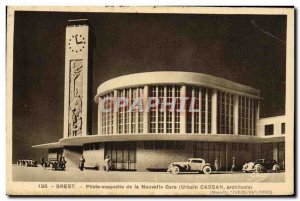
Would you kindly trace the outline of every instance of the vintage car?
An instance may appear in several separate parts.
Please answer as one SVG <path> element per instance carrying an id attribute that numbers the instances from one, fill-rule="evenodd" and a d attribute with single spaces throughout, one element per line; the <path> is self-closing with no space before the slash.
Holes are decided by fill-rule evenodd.
<path id="1" fill-rule="evenodd" d="M 174 162 L 171 164 L 169 166 L 167 171 L 172 173 L 173 174 L 177 174 L 181 172 L 187 172 L 191 171 L 201 173 L 210 174 L 212 170 L 211 166 L 208 162 L 207 164 L 204 159 L 200 158 L 191 158 L 187 160 L 189 161 L 183 162 Z"/>
<path id="2" fill-rule="evenodd" d="M 244 164 L 242 170 L 246 173 L 250 172 L 254 172 L 258 173 L 270 171 L 278 172 L 280 169 L 278 162 L 276 160 L 258 159 L 254 162 L 251 162 Z"/>
<path id="3" fill-rule="evenodd" d="M 46 162 L 45 163 L 46 167 L 50 167 L 53 170 L 65 170 L 66 168 L 66 160 L 62 159 L 64 160 L 50 159 L 50 161 Z"/>
<path id="4" fill-rule="evenodd" d="M 17 165 L 31 167 L 37 167 L 38 166 L 38 162 L 34 160 L 29 159 L 31 160 L 26 159 L 22 159 L 17 161 Z"/>

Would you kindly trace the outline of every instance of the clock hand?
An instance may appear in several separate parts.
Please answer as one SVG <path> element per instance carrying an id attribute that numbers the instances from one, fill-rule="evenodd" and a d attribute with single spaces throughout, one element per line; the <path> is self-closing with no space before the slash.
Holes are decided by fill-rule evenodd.
<path id="1" fill-rule="evenodd" d="M 76 42 L 76 44 L 82 44 L 84 42 L 82 41 L 78 42 L 77 35 L 75 36 Z"/>

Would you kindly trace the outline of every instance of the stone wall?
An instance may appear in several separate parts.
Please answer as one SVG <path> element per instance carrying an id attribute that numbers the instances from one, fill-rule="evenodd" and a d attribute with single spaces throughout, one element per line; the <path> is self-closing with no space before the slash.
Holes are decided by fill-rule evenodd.
<path id="1" fill-rule="evenodd" d="M 100 144 L 99 150 L 84 150 L 83 153 L 84 157 L 86 162 L 85 161 L 85 166 L 95 166 L 99 167 L 99 170 L 103 170 L 104 162 L 104 145 L 105 144 L 101 143 Z"/>
<path id="2" fill-rule="evenodd" d="M 66 165 L 67 168 L 72 167 L 79 167 L 80 158 L 82 155 L 82 147 L 64 147 L 63 153 L 63 157 L 64 155 L 67 162 Z"/>

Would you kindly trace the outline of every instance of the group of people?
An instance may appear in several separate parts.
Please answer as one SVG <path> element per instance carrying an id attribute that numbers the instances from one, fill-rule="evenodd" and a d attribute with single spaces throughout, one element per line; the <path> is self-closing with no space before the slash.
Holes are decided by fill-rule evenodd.
<path id="1" fill-rule="evenodd" d="M 50 166 L 52 164 L 53 166 L 53 163 L 49 162 L 46 161 L 43 155 L 40 159 L 40 165 L 46 169 L 46 167 Z M 65 165 L 67 162 L 64 156 L 61 156 L 58 160 L 57 162 L 59 167 L 65 168 Z"/>

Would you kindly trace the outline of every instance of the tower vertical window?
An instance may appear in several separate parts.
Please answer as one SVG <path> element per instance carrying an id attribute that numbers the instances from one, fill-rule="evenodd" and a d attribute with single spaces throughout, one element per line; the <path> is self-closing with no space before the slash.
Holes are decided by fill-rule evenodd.
<path id="1" fill-rule="evenodd" d="M 281 123 L 281 134 L 285 134 L 285 123 Z"/>

